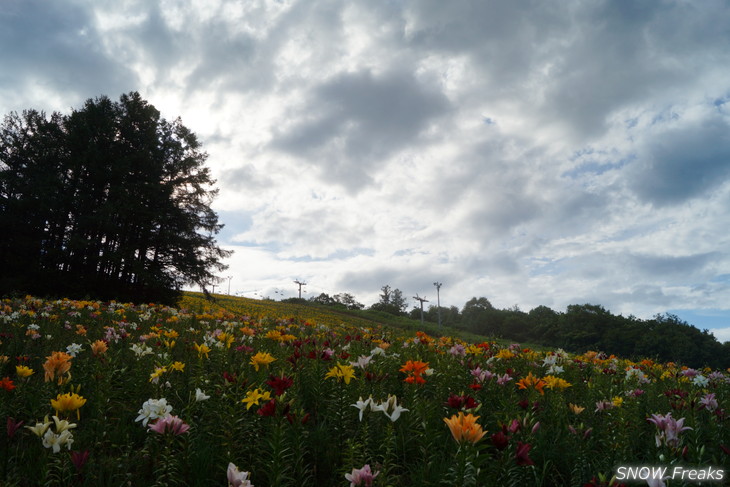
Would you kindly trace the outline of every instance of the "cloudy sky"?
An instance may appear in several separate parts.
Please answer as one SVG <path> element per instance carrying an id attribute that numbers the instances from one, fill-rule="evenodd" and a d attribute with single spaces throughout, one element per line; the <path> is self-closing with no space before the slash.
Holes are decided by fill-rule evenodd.
<path id="1" fill-rule="evenodd" d="M 229 268 L 231 291 L 251 297 L 296 295 L 295 279 L 307 282 L 305 296 L 349 292 L 366 305 L 372 304 L 384 284 L 436 302 L 435 281 L 442 282 L 441 305 L 461 307 L 472 296 L 485 296 L 498 308 L 547 306 L 562 312 L 568 304 L 599 303 L 614 313 L 647 318 L 666 311 L 730 341 L 730 6 L 724 1 L 659 0 L 650 2 L 561 0 L 518 1 L 366 0 L 199 1 L 99 0 L 5 0 L 0 11 L 0 113 L 32 108 L 67 113 L 88 98 L 138 91 L 170 120 L 179 116 L 201 139 L 221 193 L 213 205 L 226 227 L 219 236 L 220 245 L 236 250 Z"/>

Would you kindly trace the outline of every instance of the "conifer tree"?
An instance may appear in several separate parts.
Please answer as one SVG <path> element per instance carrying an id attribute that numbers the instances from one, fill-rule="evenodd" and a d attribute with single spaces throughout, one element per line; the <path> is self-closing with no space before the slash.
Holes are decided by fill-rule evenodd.
<path id="1" fill-rule="evenodd" d="M 83 107 L 66 116 L 56 113 L 49 118 L 33 109 L 8 115 L 0 128 L 0 226 L 7 234 L 0 244 L 0 265 L 4 270 L 0 278 L 0 292 L 29 292 L 56 295 L 85 295 L 102 298 L 171 301 L 184 284 L 195 284 L 205 288 L 218 280 L 214 274 L 227 268 L 221 261 L 230 254 L 216 245 L 215 236 L 222 227 L 210 205 L 217 192 L 209 169 L 204 165 L 207 157 L 196 137 L 179 119 L 169 122 L 149 103 L 135 92 L 122 96 L 117 103 L 104 96 L 87 100 Z"/>

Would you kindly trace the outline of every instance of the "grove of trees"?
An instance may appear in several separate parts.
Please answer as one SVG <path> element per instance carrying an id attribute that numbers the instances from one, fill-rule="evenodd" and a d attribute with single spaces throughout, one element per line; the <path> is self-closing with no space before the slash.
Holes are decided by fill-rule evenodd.
<path id="1" fill-rule="evenodd" d="M 645 320 L 630 316 L 615 315 L 599 305 L 588 304 L 568 306 L 564 312 L 555 311 L 545 306 L 539 306 L 526 313 L 517 307 L 506 309 L 496 309 L 486 297 L 473 297 L 467 301 L 461 309 L 455 306 L 440 307 L 441 321 L 443 325 L 487 336 L 560 348 L 573 352 L 593 350 L 630 358 L 653 358 L 663 362 L 673 362 L 695 367 L 709 366 L 715 368 L 730 368 L 730 342 L 721 343 L 707 330 L 700 330 L 671 314 L 657 315 L 651 319 Z M 370 306 L 368 310 L 388 313 L 395 316 L 407 316 L 420 322 L 420 306 L 414 306 L 409 313 L 405 312 L 406 302 L 401 291 L 387 285 L 382 287 L 378 302 Z M 431 305 L 424 312 L 424 320 L 433 323 L 438 323 L 439 307 Z M 337 301 L 324 293 L 309 301 L 325 305 L 336 305 Z"/>
<path id="2" fill-rule="evenodd" d="M 598 304 L 569 305 L 564 312 L 555 311 L 545 306 L 539 306 L 525 313 L 517 308 L 499 309 L 492 306 L 486 298 L 471 298 L 464 306 L 459 316 L 454 309 L 445 312 L 449 319 L 446 324 L 480 334 L 556 347 L 575 352 L 594 350 L 631 358 L 649 357 L 665 362 L 671 361 L 695 367 L 708 366 L 719 368 L 730 368 L 730 342 L 721 343 L 707 330 L 700 330 L 671 314 L 657 315 L 650 319 L 641 319 L 631 316 L 614 315 Z M 436 307 L 430 307 L 425 319 L 436 322 Z M 443 317 L 445 308 L 441 308 Z"/>
<path id="3" fill-rule="evenodd" d="M 0 295 L 16 293 L 125 300 L 170 302 L 185 283 L 205 287 L 217 281 L 214 273 L 226 269 L 222 261 L 229 253 L 216 245 L 215 236 L 222 227 L 210 206 L 215 193 L 209 169 L 204 166 L 207 157 L 196 137 L 180 120 L 168 121 L 135 91 L 114 102 L 105 96 L 87 100 L 83 107 L 65 115 L 54 113 L 49 117 L 33 109 L 7 115 L 0 127 L 0 227 L 4 230 L 0 243 Z"/>

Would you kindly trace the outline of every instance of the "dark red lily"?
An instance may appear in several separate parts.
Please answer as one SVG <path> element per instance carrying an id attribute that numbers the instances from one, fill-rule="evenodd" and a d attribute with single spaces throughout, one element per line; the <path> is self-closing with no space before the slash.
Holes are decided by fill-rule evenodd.
<path id="1" fill-rule="evenodd" d="M 517 464 L 521 466 L 525 466 L 534 465 L 533 460 L 529 456 L 529 452 L 532 446 L 528 443 L 523 443 L 518 441 L 518 445 L 516 450 L 516 454 L 515 456 Z"/>
<path id="2" fill-rule="evenodd" d="M 282 395 L 285 391 L 293 385 L 293 379 L 285 376 L 281 376 L 279 377 L 271 375 L 266 383 L 268 385 L 273 389 L 276 396 Z"/>

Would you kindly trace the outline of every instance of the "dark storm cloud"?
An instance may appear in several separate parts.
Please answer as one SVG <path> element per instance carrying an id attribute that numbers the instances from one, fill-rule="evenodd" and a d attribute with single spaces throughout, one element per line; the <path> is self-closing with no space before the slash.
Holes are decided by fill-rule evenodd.
<path id="1" fill-rule="evenodd" d="M 358 188 L 370 180 L 372 171 L 387 157 L 400 149 L 416 143 L 419 135 L 431 123 L 450 108 L 445 96 L 432 87 L 424 85 L 409 74 L 394 72 L 378 77 L 367 71 L 342 74 L 315 88 L 310 95 L 305 108 L 296 118 L 301 121 L 277 137 L 273 146 L 297 156 L 305 157 L 318 166 L 324 178 L 338 182 L 350 188 Z"/>
<path id="2" fill-rule="evenodd" d="M 68 99 L 68 106 L 99 95 L 107 95 L 114 99 L 121 94 L 135 89 L 138 81 L 133 72 L 103 52 L 103 41 L 89 10 L 70 2 L 49 2 L 38 0 L 10 0 L 3 3 L 0 13 L 0 45 L 5 46 L 0 52 L 0 63 L 2 70 L 0 81 L 10 96 L 35 103 L 48 101 L 28 98 L 27 88 L 34 87 L 54 95 L 60 95 Z M 19 108 L 44 108 L 36 106 Z"/>
<path id="3" fill-rule="evenodd" d="M 658 206 L 678 204 L 688 199 L 705 195 L 730 180 L 730 123 L 716 114 L 709 118 L 696 122 L 683 123 L 659 134 L 648 141 L 633 169 L 630 187 L 644 200 Z"/>

